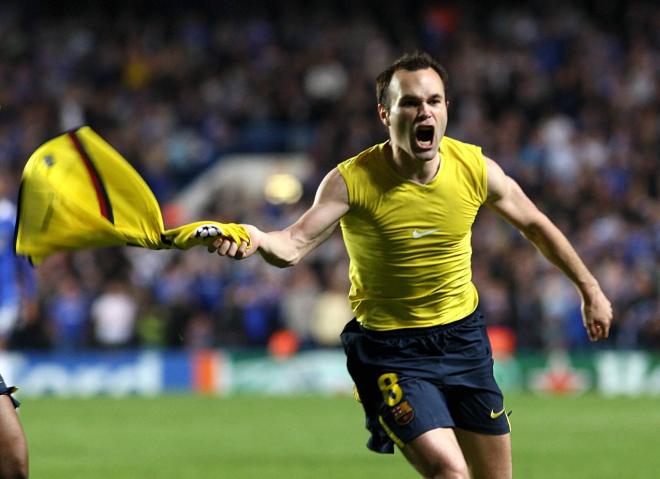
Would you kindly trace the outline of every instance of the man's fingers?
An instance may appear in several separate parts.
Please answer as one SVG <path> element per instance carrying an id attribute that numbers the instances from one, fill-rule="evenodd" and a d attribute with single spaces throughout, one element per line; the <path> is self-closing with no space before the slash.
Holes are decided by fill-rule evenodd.
<path id="1" fill-rule="evenodd" d="M 229 239 L 224 239 L 218 249 L 218 253 L 224 256 L 227 255 L 232 243 Z"/>
<path id="2" fill-rule="evenodd" d="M 227 238 L 222 237 L 213 241 L 207 248 L 209 253 L 217 252 L 218 255 L 223 256 L 228 256 L 240 259 L 244 258 L 246 255 L 248 244 L 246 241 L 242 241 L 240 245 Z"/>
<path id="3" fill-rule="evenodd" d="M 609 334 L 609 324 L 596 324 L 599 336 L 599 338 L 604 339 L 608 338 Z"/>
<path id="4" fill-rule="evenodd" d="M 239 247 L 239 245 L 234 242 L 231 242 L 229 249 L 227 253 L 230 257 L 235 257 Z"/>
<path id="5" fill-rule="evenodd" d="M 609 334 L 609 328 L 602 324 L 596 322 L 592 322 L 588 324 L 587 330 L 590 341 L 596 341 L 607 338 Z"/>
<path id="6" fill-rule="evenodd" d="M 242 241 L 240 246 L 238 249 L 236 256 L 236 258 L 240 259 L 244 258 L 246 253 L 247 247 L 247 242 L 243 241 Z"/>

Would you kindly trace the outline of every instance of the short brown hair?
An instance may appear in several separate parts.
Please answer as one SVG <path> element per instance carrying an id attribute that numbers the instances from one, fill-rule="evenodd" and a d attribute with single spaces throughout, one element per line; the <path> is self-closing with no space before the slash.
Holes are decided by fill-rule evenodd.
<path id="1" fill-rule="evenodd" d="M 447 95 L 448 89 L 448 74 L 445 68 L 431 56 L 424 52 L 417 51 L 412 53 L 406 53 L 378 75 L 376 81 L 376 91 L 378 103 L 389 108 L 387 94 L 388 87 L 395 72 L 399 70 L 415 71 L 428 68 L 431 68 L 437 72 L 443 83 L 445 90 L 445 95 Z"/>

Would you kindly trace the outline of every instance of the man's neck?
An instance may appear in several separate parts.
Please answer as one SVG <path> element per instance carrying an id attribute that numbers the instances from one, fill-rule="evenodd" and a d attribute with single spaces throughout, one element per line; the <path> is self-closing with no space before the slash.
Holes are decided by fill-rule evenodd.
<path id="1" fill-rule="evenodd" d="M 432 181 L 435 177 L 439 169 L 440 163 L 440 156 L 439 151 L 432 160 L 425 161 L 417 159 L 406 152 L 402 149 L 397 147 L 389 141 L 387 150 L 387 159 L 391 166 L 401 177 L 419 184 L 426 184 Z"/>

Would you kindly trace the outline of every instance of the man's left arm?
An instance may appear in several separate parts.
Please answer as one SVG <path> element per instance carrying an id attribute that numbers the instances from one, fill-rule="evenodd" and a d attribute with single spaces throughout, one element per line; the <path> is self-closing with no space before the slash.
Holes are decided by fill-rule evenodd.
<path id="1" fill-rule="evenodd" d="M 485 158 L 487 166 L 488 194 L 486 205 L 522 232 L 548 260 L 558 267 L 574 283 L 582 298 L 582 313 L 584 325 L 590 340 L 595 341 L 608 337 L 612 316 L 611 304 L 601 289 L 599 284 L 587 268 L 565 236 L 534 204 L 526 195 L 515 181 L 504 173 L 502 169 L 491 159 Z"/>

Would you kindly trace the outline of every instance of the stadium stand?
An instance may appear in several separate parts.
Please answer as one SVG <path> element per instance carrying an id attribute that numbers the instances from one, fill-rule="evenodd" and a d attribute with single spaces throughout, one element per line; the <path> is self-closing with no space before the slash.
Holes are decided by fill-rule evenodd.
<path id="1" fill-rule="evenodd" d="M 266 228 L 287 225 L 312 200 L 313 188 L 328 168 L 385 137 L 375 110 L 374 78 L 379 70 L 404 51 L 419 48 L 430 52 L 449 68 L 451 80 L 449 135 L 484 147 L 564 231 L 601 282 L 616 311 L 609 348 L 660 348 L 660 163 L 658 11 L 650 2 L 633 2 L 535 3 L 510 8 L 505 2 L 485 13 L 469 3 L 417 2 L 424 16 L 409 17 L 404 2 L 380 2 L 371 10 L 359 2 L 314 2 L 305 10 L 297 2 L 271 2 L 269 8 L 245 14 L 251 2 L 220 2 L 214 9 L 200 2 L 184 8 L 164 1 L 157 12 L 138 6 L 83 8 L 72 14 L 36 3 L 0 5 L 0 168 L 4 181 L 3 202 L 15 201 L 22 168 L 29 155 L 45 140 L 71 128 L 88 123 L 126 157 L 146 179 L 172 222 L 176 217 L 178 194 L 212 167 L 237 154 L 304 153 L 311 163 L 299 203 L 274 204 L 227 185 L 206 203 L 198 219 L 256 223 Z M 20 317 L 7 337 L 5 348 L 61 350 L 142 346 L 185 348 L 265 346 L 275 330 L 295 330 L 302 347 L 331 346 L 332 328 L 351 318 L 337 293 L 348 289 L 347 260 L 337 236 L 296 269 L 277 270 L 252 259 L 239 264 L 209 256 L 205 251 L 159 252 L 158 266 L 145 265 L 130 248 L 56 255 L 37 269 L 37 291 L 24 301 Z M 491 325 L 513 330 L 518 351 L 593 349 L 582 330 L 578 298 L 571 286 L 507 225 L 484 211 L 474 229 L 474 278 Z M 106 314 L 119 305 L 131 330 L 113 335 L 99 328 Z M 12 238 L 3 231 L 0 246 Z"/>

